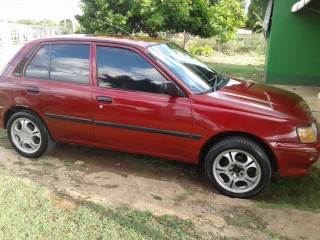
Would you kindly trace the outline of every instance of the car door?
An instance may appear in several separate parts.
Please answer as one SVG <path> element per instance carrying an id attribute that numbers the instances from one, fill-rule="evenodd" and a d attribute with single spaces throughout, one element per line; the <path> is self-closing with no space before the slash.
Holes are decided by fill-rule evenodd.
<path id="1" fill-rule="evenodd" d="M 129 47 L 117 47 L 105 45 L 98 45 L 96 48 L 96 69 L 94 73 L 94 79 L 97 79 L 97 85 L 93 90 L 94 122 L 94 131 L 97 143 L 101 145 L 117 149 L 178 159 L 184 159 L 187 157 L 189 148 L 191 143 L 192 133 L 191 103 L 188 97 L 172 97 L 168 95 L 160 93 L 161 84 L 167 80 L 167 76 L 159 71 L 151 61 L 139 51 Z"/>
<path id="2" fill-rule="evenodd" d="M 19 87 L 20 95 L 20 105 L 26 106 L 35 111 L 45 120 L 54 139 L 67 141 L 90 142 L 94 140 L 93 136 L 92 105 L 91 80 L 90 69 L 90 43 L 85 43 L 81 44 L 77 43 L 46 43 L 41 45 L 38 50 L 25 67 L 24 76 L 21 78 Z"/>

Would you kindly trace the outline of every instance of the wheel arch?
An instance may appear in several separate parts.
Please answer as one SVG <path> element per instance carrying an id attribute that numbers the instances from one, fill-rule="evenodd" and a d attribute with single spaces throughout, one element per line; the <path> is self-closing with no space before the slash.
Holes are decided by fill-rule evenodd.
<path id="1" fill-rule="evenodd" d="M 51 139 L 53 139 L 52 136 L 52 135 L 45 120 L 36 112 L 33 110 L 27 107 L 23 106 L 15 106 L 9 109 L 5 112 L 4 120 L 3 124 L 4 128 L 7 128 L 7 125 L 9 120 L 11 116 L 17 112 L 22 111 L 28 112 L 33 115 L 39 118 L 39 120 L 41 120 L 45 126 L 48 132 Z"/>
<path id="2" fill-rule="evenodd" d="M 198 159 L 198 163 L 202 165 L 204 165 L 206 156 L 213 145 L 219 141 L 229 137 L 243 137 L 252 140 L 261 146 L 267 155 L 271 165 L 273 171 L 277 171 L 279 169 L 276 157 L 271 149 L 263 140 L 256 136 L 245 132 L 231 131 L 229 132 L 225 132 L 215 135 L 208 139 L 202 147 L 199 154 Z"/>

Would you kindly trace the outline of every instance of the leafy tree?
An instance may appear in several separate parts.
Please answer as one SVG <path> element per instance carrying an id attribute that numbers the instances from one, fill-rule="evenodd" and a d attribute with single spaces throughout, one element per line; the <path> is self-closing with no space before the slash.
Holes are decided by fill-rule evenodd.
<path id="1" fill-rule="evenodd" d="M 267 5 L 268 5 L 269 0 L 251 0 L 248 10 L 248 14 L 247 27 L 248 27 L 256 31 L 257 30 L 261 29 L 261 27 L 264 17 Z"/>
<path id="2" fill-rule="evenodd" d="M 33 20 L 29 19 L 24 19 L 20 20 L 17 20 L 17 23 L 22 24 L 36 26 L 54 27 L 60 26 L 59 25 L 59 23 L 51 20 L 45 19 L 44 19 L 40 21 Z"/>
<path id="3" fill-rule="evenodd" d="M 243 7 L 243 1 L 222 0 L 212 9 L 214 14 L 213 23 L 213 28 L 215 31 L 213 35 L 216 35 L 216 40 L 220 43 L 228 42 L 232 39 L 237 32 L 238 28 L 245 25 L 246 16 Z"/>
<path id="4" fill-rule="evenodd" d="M 33 25 L 34 26 L 39 25 L 39 22 L 35 20 L 27 19 L 23 19 L 21 20 L 17 20 L 17 23 L 27 25 Z"/>
<path id="5" fill-rule="evenodd" d="M 59 24 L 61 23 L 57 22 L 47 19 L 42 19 L 39 23 L 40 26 L 53 27 L 57 27 L 61 25 Z"/>
<path id="6" fill-rule="evenodd" d="M 81 0 L 81 6 L 83 11 L 83 15 L 77 15 L 76 18 L 82 26 L 85 32 L 90 33 L 124 33 L 118 27 L 122 28 L 128 32 L 143 32 L 152 37 L 157 37 L 159 32 L 174 33 L 185 32 L 202 37 L 207 37 L 218 36 L 221 42 L 230 40 L 238 28 L 244 25 L 246 18 L 243 4 L 243 0 L 106 0 Z"/>

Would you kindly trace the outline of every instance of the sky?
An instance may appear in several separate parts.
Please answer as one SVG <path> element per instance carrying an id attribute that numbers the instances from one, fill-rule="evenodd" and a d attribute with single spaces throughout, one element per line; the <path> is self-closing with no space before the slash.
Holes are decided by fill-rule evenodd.
<path id="1" fill-rule="evenodd" d="M 64 19 L 68 19 L 72 18 L 75 14 L 81 14 L 81 11 L 78 5 L 79 5 L 80 0 L 0 0 L 0 19 L 7 20 L 11 20 L 30 19 L 37 20 L 48 19 L 56 21 L 60 21 Z"/>
<path id="2" fill-rule="evenodd" d="M 37 20 L 48 19 L 56 21 L 60 21 L 64 19 L 70 19 L 77 14 L 81 14 L 81 9 L 80 11 L 79 4 L 80 0 L 0 0 L 0 19 L 7 20 L 13 20 L 30 19 Z M 246 0 L 247 7 L 251 0 Z"/>

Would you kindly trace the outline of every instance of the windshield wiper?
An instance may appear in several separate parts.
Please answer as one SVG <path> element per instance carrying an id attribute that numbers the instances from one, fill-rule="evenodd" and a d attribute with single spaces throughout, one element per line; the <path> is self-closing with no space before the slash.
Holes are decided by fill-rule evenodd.
<path id="1" fill-rule="evenodd" d="M 222 82 L 226 82 L 230 80 L 230 77 L 224 75 L 220 73 L 221 74 L 215 74 L 212 78 L 207 81 L 210 83 L 212 83 L 213 90 L 216 91 L 216 89 Z M 223 80 L 218 83 L 217 82 L 217 81 L 219 79 Z"/>
<path id="2" fill-rule="evenodd" d="M 218 73 L 217 75 L 215 75 L 210 79 L 207 81 L 210 83 L 212 83 L 213 90 L 216 91 L 217 83 L 217 81 L 219 77 Z"/>
<path id="3" fill-rule="evenodd" d="M 196 93 L 198 95 L 207 93 L 216 91 L 218 86 L 223 82 L 228 82 L 230 79 L 230 77 L 222 74 L 215 74 L 211 79 L 207 80 L 210 83 L 212 83 L 212 88 Z M 221 80 L 218 84 L 218 79 L 222 79 Z"/>

